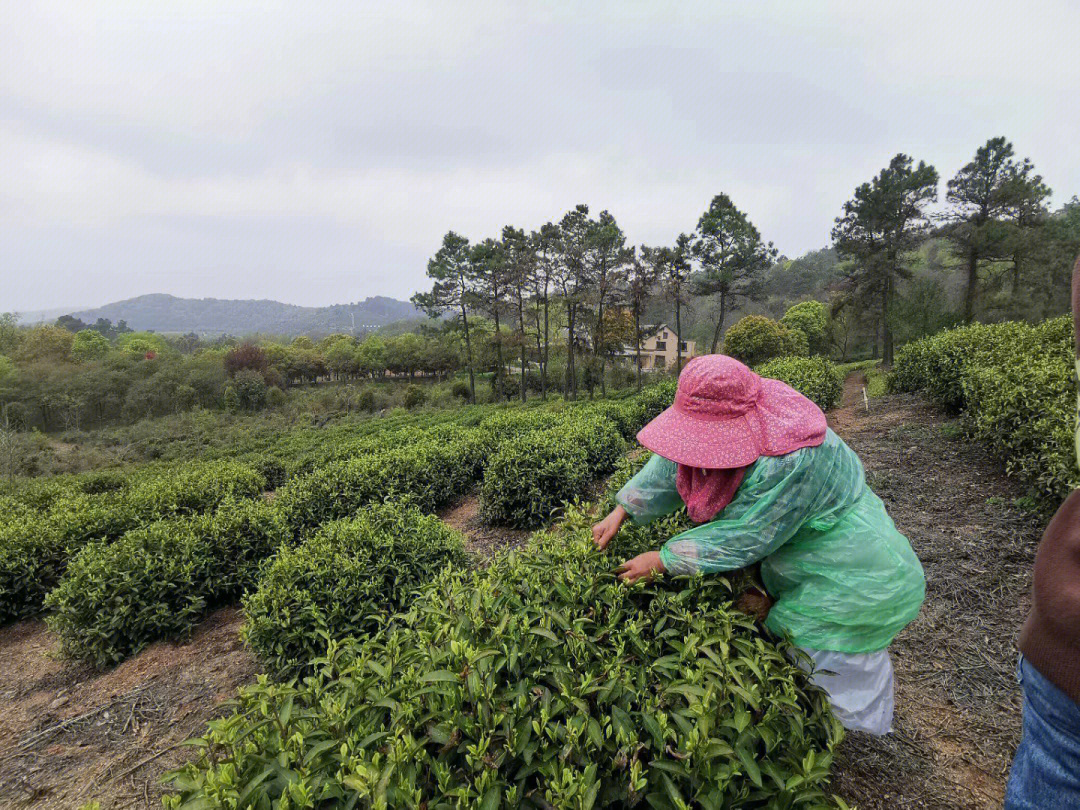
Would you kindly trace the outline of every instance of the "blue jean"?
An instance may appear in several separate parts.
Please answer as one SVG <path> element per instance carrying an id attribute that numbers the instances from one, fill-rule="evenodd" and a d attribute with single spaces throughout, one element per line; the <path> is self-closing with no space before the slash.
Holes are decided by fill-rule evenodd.
<path id="1" fill-rule="evenodd" d="M 1051 810 L 1080 807 L 1080 705 L 1044 677 L 1021 656 L 1018 668 L 1018 677 L 1024 694 L 1023 711 L 1023 736 L 1014 759 L 1003 810 Z"/>

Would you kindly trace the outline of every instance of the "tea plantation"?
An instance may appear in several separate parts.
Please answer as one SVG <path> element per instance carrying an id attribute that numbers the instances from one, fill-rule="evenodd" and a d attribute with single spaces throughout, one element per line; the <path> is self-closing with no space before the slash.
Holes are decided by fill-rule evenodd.
<path id="1" fill-rule="evenodd" d="M 346 426 L 300 430 L 238 448 L 217 458 L 20 482 L 0 489 L 0 623 L 42 613 L 66 655 L 102 667 L 118 663 L 158 639 L 184 639 L 217 606 L 242 603 L 246 620 L 242 636 L 269 674 L 243 692 L 234 714 L 213 723 L 199 746 L 202 757 L 173 776 L 167 806 L 192 808 L 397 807 L 835 807 L 826 790 L 833 750 L 843 735 L 824 698 L 794 660 L 795 652 L 731 606 L 740 578 L 673 578 L 627 589 L 612 574 L 612 556 L 597 554 L 588 539 L 588 494 L 603 475 L 617 488 L 645 458 L 625 456 L 637 431 L 673 400 L 673 381 L 631 395 L 597 402 L 475 407 L 377 419 Z M 435 515 L 470 493 L 478 496 L 481 519 L 490 524 L 539 530 L 522 550 L 502 552 L 480 566 L 465 550 L 465 538 Z M 836 402 L 840 378 L 830 364 L 804 358 L 780 361 L 770 370 L 827 407 Z M 686 525 L 684 515 L 622 532 L 615 555 L 653 548 Z"/>

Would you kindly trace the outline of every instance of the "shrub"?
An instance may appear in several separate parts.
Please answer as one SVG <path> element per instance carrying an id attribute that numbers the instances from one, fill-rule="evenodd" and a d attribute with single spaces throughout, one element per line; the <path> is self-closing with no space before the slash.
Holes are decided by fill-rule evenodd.
<path id="1" fill-rule="evenodd" d="M 288 403 L 288 396 L 280 386 L 274 385 L 266 387 L 266 406 L 277 409 L 282 407 Z"/>
<path id="2" fill-rule="evenodd" d="M 1073 374 L 1074 353 L 1071 319 L 1064 317 L 1033 325 L 1012 322 L 988 325 L 978 324 L 947 330 L 909 344 L 898 351 L 891 385 L 899 391 L 921 391 L 934 403 L 952 412 L 963 411 L 964 430 L 1004 459 L 1007 472 L 1029 487 L 1038 499 L 1047 503 L 1060 502 L 1079 482 L 1075 452 L 1076 404 Z"/>
<path id="3" fill-rule="evenodd" d="M 238 407 L 247 410 L 259 410 L 266 406 L 267 386 L 261 374 L 253 369 L 242 369 L 235 374 L 232 386 L 236 393 Z"/>
<path id="4" fill-rule="evenodd" d="M 370 388 L 363 388 L 357 396 L 357 409 L 369 413 L 375 411 L 375 392 Z"/>
<path id="5" fill-rule="evenodd" d="M 508 375 L 504 372 L 495 374 L 492 378 L 491 383 L 493 395 L 496 401 L 512 401 L 520 397 L 521 385 L 520 378 L 516 375 Z"/>
<path id="6" fill-rule="evenodd" d="M 425 390 L 420 385 L 414 384 L 410 384 L 406 389 L 404 393 L 403 400 L 404 407 L 411 409 L 418 407 L 426 401 L 427 397 Z"/>
<path id="7" fill-rule="evenodd" d="M 779 322 L 794 332 L 800 332 L 805 336 L 807 343 L 807 353 L 814 354 L 824 354 L 828 348 L 828 312 L 826 306 L 818 301 L 805 301 L 790 307 Z"/>
<path id="8" fill-rule="evenodd" d="M 494 413 L 482 421 L 481 426 L 484 431 L 498 441 L 519 436 L 527 432 L 542 429 L 551 429 L 563 419 L 564 415 L 548 410 L 528 410 L 508 408 Z"/>
<path id="9" fill-rule="evenodd" d="M 247 621 L 243 633 L 247 642 L 273 672 L 300 671 L 326 652 L 327 640 L 360 636 L 384 627 L 389 616 L 407 606 L 409 596 L 418 586 L 429 583 L 446 564 L 464 564 L 463 536 L 436 518 L 404 503 L 387 503 L 366 507 L 354 518 L 326 523 L 304 544 L 282 550 L 259 580 L 258 589 L 243 600 Z"/>
<path id="10" fill-rule="evenodd" d="M 486 466 L 480 494 L 481 511 L 486 521 L 522 527 L 535 527 L 548 520 L 560 504 L 583 498 L 588 483 L 595 477 L 610 471 L 625 448 L 625 443 L 613 423 L 595 415 L 573 414 L 549 429 L 529 433 L 505 440 Z"/>
<path id="11" fill-rule="evenodd" d="M 54 500 L 45 512 L 4 523 L 0 528 L 0 623 L 37 613 L 47 592 L 57 583 L 71 556 L 92 540 L 111 541 L 133 528 L 173 515 L 190 515 L 214 509 L 223 499 L 252 497 L 264 491 L 266 480 L 250 467 L 234 462 L 216 461 L 191 463 L 150 475 L 140 483 L 119 491 L 96 495 L 72 494 Z"/>
<path id="12" fill-rule="evenodd" d="M 255 501 L 227 502 L 222 504 L 215 514 L 164 520 L 130 531 L 114 543 L 94 542 L 83 548 L 71 561 L 61 582 L 45 599 L 45 606 L 54 612 L 46 619 L 50 629 L 59 636 L 64 654 L 103 666 L 116 663 L 156 639 L 185 637 L 211 606 L 234 599 L 254 583 L 258 567 L 286 537 L 285 525 L 270 505 Z"/>
<path id="13" fill-rule="evenodd" d="M 423 511 L 434 512 L 466 492 L 473 481 L 477 454 L 481 451 L 478 442 L 473 438 L 456 442 L 442 443 L 427 439 L 380 453 L 373 453 L 343 461 L 334 462 L 293 480 L 279 490 L 275 500 L 293 531 L 302 533 L 327 521 L 350 516 L 362 507 L 395 495 L 410 495 Z"/>
<path id="14" fill-rule="evenodd" d="M 976 324 L 950 329 L 908 344 L 898 350 L 895 361 L 893 383 L 896 390 L 907 392 L 923 391 L 934 404 L 952 413 L 958 413 L 965 406 L 961 380 L 965 366 L 972 363 L 981 365 L 994 362 L 994 357 L 1010 350 L 1031 328 L 1016 321 L 990 325 Z"/>
<path id="15" fill-rule="evenodd" d="M 229 385 L 224 388 L 222 403 L 225 410 L 231 412 L 241 409 L 240 399 L 236 388 L 232 385 Z"/>
<path id="16" fill-rule="evenodd" d="M 834 408 L 839 404 L 843 391 L 843 376 L 832 362 L 820 356 L 810 357 L 787 357 L 775 359 L 757 367 L 755 372 L 764 377 L 778 379 L 793 387 L 816 404 L 823 410 Z"/>
<path id="17" fill-rule="evenodd" d="M 455 397 L 464 400 L 468 399 L 470 395 L 470 389 L 468 383 L 462 380 L 455 380 L 450 387 L 451 394 Z"/>
<path id="18" fill-rule="evenodd" d="M 646 424 L 657 416 L 664 410 L 673 404 L 677 386 L 677 380 L 667 380 L 646 388 L 636 397 L 642 408 L 641 417 L 641 427 Z"/>
<path id="19" fill-rule="evenodd" d="M 823 694 L 793 661 L 794 651 L 786 642 L 766 639 L 750 619 L 732 610 L 728 582 L 722 577 L 675 578 L 629 588 L 617 583 L 609 558 L 593 550 L 580 514 L 566 535 L 538 534 L 524 552 L 499 554 L 488 568 L 469 571 L 447 569 L 415 599 L 409 613 L 385 632 L 330 650 L 314 678 L 280 685 L 264 680 L 243 690 L 235 714 L 214 723 L 197 746 L 202 758 L 169 777 L 180 793 L 166 798 L 166 806 L 235 807 L 305 806 L 410 807 L 654 807 L 821 807 L 836 745 L 844 735 Z"/>
<path id="20" fill-rule="evenodd" d="M 724 338 L 724 352 L 748 365 L 753 366 L 773 358 L 788 355 L 807 355 L 805 336 L 790 329 L 786 326 L 765 316 L 750 315 L 743 318 L 729 329 Z"/>

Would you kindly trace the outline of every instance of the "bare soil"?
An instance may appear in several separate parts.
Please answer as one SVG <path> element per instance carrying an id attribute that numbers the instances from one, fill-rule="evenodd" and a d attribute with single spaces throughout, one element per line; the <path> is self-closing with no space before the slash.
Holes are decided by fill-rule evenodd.
<path id="1" fill-rule="evenodd" d="M 1031 567 L 1041 519 L 1012 505 L 1021 492 L 1003 476 L 999 461 L 958 437 L 951 422 L 914 397 L 890 396 L 863 403 L 860 379 L 849 378 L 842 407 L 830 413 L 830 423 L 863 459 L 871 485 L 885 502 L 899 529 L 910 538 L 928 574 L 928 597 L 919 619 L 899 636 L 892 650 L 897 676 L 896 732 L 883 740 L 852 733 L 841 746 L 832 790 L 859 808 L 995 808 L 1001 805 L 1009 762 L 1019 738 L 1020 700 L 1014 677 L 1015 635 L 1027 611 Z M 186 644 L 157 643 L 117 668 L 101 673 L 61 660 L 45 624 L 35 619 L 0 630 L 0 808 L 75 808 L 92 797 L 105 809 L 160 807 L 160 776 L 191 756 L 181 742 L 202 732 L 207 720 L 226 711 L 223 703 L 257 675 L 257 664 L 239 640 L 240 612 L 234 607 L 213 613 Z M 472 496 L 445 513 L 443 519 L 466 534 L 469 550 L 482 557 L 524 541 L 528 532 L 486 527 L 479 521 L 477 500 Z"/>
<path id="2" fill-rule="evenodd" d="M 883 739 L 853 733 L 843 742 L 835 768 L 834 791 L 859 808 L 1001 808 L 1010 761 L 1020 737 L 1021 701 L 1014 674 L 1017 655 L 1014 641 L 1028 610 L 1032 563 L 1044 518 L 1013 504 L 1023 492 L 1003 475 L 1000 461 L 959 436 L 957 426 L 918 398 L 892 395 L 864 402 L 858 376 L 847 381 L 843 406 L 829 415 L 831 425 L 863 459 L 870 485 L 881 497 L 900 531 L 909 538 L 925 569 L 928 594 L 919 618 L 898 637 L 891 650 L 896 673 L 896 732 Z"/>
<path id="3" fill-rule="evenodd" d="M 0 808 L 76 808 L 89 799 L 99 799 L 103 808 L 160 808 L 160 775 L 184 762 L 191 754 L 180 743 L 203 732 L 207 721 L 223 711 L 223 703 L 234 696 L 239 685 L 253 680 L 259 668 L 237 634 L 243 619 L 236 608 L 227 608 L 210 615 L 187 644 L 158 643 L 113 669 L 101 673 L 59 658 L 55 639 L 40 620 L 25 621 L 0 630 Z"/>
<path id="4" fill-rule="evenodd" d="M 479 500 L 475 494 L 470 494 L 440 516 L 445 523 L 465 535 L 467 551 L 481 558 L 490 556 L 501 550 L 522 545 L 531 533 L 529 531 L 504 527 L 495 527 L 484 524 L 480 517 Z"/>

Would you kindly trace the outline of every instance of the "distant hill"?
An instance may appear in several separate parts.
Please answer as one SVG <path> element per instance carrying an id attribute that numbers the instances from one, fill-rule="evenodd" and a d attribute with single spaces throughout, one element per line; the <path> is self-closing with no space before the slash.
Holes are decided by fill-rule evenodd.
<path id="1" fill-rule="evenodd" d="M 85 323 L 93 323 L 99 318 L 105 318 L 115 323 L 123 319 L 133 330 L 151 330 L 162 333 L 230 334 L 241 335 L 256 333 L 291 334 L 314 334 L 382 326 L 394 322 L 424 316 L 410 303 L 382 296 L 370 297 L 360 302 L 322 307 L 304 307 L 268 300 L 185 299 L 165 294 L 150 294 L 105 305 L 99 308 L 70 312 Z"/>

